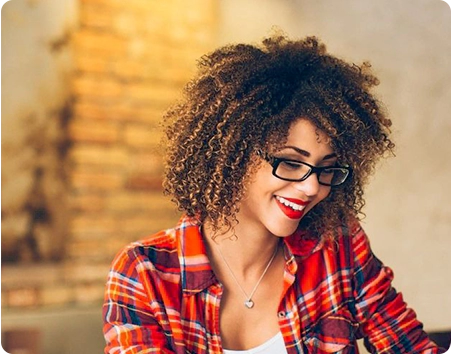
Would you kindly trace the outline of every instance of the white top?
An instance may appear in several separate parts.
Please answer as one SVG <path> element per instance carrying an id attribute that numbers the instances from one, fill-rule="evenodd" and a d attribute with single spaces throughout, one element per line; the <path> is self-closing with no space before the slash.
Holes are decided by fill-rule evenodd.
<path id="1" fill-rule="evenodd" d="M 287 354 L 287 353 L 281 332 L 278 332 L 276 335 L 264 343 L 258 346 L 251 349 L 245 350 L 231 350 L 223 349 L 223 354 L 258 354 Z"/>

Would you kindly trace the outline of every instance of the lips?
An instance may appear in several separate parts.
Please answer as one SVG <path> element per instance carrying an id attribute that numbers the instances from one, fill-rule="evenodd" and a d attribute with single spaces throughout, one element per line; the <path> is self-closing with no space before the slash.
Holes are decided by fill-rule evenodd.
<path id="1" fill-rule="evenodd" d="M 277 204 L 281 210 L 288 218 L 293 219 L 299 219 L 303 216 L 305 207 L 309 204 L 308 203 L 299 199 L 292 198 L 288 198 L 277 196 L 275 198 Z"/>

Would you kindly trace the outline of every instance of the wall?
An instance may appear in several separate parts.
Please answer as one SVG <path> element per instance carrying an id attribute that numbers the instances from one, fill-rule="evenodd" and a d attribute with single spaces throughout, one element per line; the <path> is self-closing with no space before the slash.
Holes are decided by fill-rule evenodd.
<path id="1" fill-rule="evenodd" d="M 67 114 L 67 102 L 69 98 L 68 77 L 72 69 L 71 53 L 67 41 L 67 35 L 75 26 L 76 15 L 74 1 L 50 1 L 40 4 L 18 0 L 6 4 L 2 9 L 2 189 L 2 261 L 49 261 L 61 259 L 62 253 L 62 245 L 66 236 L 65 190 L 66 186 L 65 170 L 61 167 L 65 152 L 63 127 Z M 65 16 L 51 16 L 51 12 L 60 12 Z M 48 21 L 42 22 L 41 18 L 48 18 Z"/>
<path id="2" fill-rule="evenodd" d="M 77 340 L 63 337 L 72 333 L 80 335 L 88 328 L 95 334 L 97 351 L 87 344 L 79 350 L 86 352 L 101 352 L 101 329 L 99 325 L 105 280 L 114 255 L 125 245 L 160 229 L 172 226 L 179 216 L 168 199 L 162 196 L 162 167 L 160 141 L 162 134 L 159 124 L 164 111 L 179 95 L 184 85 L 194 72 L 197 58 L 212 48 L 216 33 L 217 6 L 214 0 L 170 1 L 147 0 L 11 0 L 2 9 L 2 187 L 2 233 L 10 235 L 2 239 L 3 264 L 2 271 L 2 330 L 37 325 L 42 331 L 43 349 L 46 354 L 70 352 Z M 49 247 L 58 245 L 56 253 L 59 257 L 43 257 L 45 248 L 36 246 L 42 235 L 33 232 L 32 247 L 28 247 L 27 238 L 30 223 L 36 217 L 39 221 L 60 219 L 62 228 L 51 228 L 46 239 Z M 49 218 L 45 218 L 29 207 L 35 200 L 56 203 Z M 63 333 L 54 330 L 73 315 L 77 317 L 70 321 L 74 331 Z M 56 176 L 49 183 L 43 184 L 36 169 L 47 175 Z M 51 338 L 55 336 L 62 339 L 56 345 Z M 24 226 L 17 232 L 20 217 Z"/>
<path id="3" fill-rule="evenodd" d="M 450 269 L 451 229 L 451 210 L 447 201 L 451 199 L 450 179 L 451 167 L 449 163 L 451 124 L 449 113 L 451 109 L 451 64 L 451 12 L 447 3 L 437 0 L 415 0 L 407 2 L 402 0 L 360 1 L 343 0 L 337 2 L 322 0 L 313 1 L 273 0 L 223 0 L 221 4 L 220 39 L 222 43 L 245 41 L 256 42 L 269 33 L 272 25 L 277 25 L 294 38 L 317 34 L 328 46 L 329 51 L 350 61 L 359 63 L 369 59 L 381 81 L 377 94 L 385 103 L 394 123 L 393 130 L 397 144 L 396 157 L 383 164 L 371 184 L 367 194 L 366 218 L 363 225 L 371 239 L 374 252 L 395 271 L 395 285 L 404 295 L 406 300 L 416 311 L 428 330 L 451 328 L 451 276 Z"/>

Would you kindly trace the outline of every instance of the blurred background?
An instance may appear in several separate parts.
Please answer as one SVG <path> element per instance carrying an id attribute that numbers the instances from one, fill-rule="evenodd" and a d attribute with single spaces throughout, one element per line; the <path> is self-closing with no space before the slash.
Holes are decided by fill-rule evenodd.
<path id="1" fill-rule="evenodd" d="M 2 345 L 12 353 L 101 353 L 103 349 L 101 307 L 106 276 L 113 257 L 125 245 L 163 228 L 171 227 L 178 218 L 173 206 L 161 193 L 162 172 L 159 122 L 164 111 L 179 95 L 183 86 L 195 72 L 196 58 L 218 46 L 233 42 L 259 42 L 275 25 L 294 38 L 317 34 L 326 44 L 330 52 L 354 63 L 369 60 L 381 82 L 376 93 L 385 104 L 393 123 L 394 136 L 397 143 L 396 156 L 381 165 L 368 190 L 364 224 L 376 255 L 394 270 L 396 287 L 415 310 L 428 331 L 442 331 L 451 329 L 451 192 L 450 188 L 451 124 L 451 10 L 445 2 L 438 0 L 189 0 L 10 0 L 1 10 L 2 217 L 1 257 Z"/>

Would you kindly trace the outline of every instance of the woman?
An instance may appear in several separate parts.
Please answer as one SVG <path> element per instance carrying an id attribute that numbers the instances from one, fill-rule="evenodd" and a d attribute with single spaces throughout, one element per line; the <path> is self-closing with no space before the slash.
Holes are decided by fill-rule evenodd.
<path id="1" fill-rule="evenodd" d="M 198 77 L 187 86 L 184 100 L 167 113 L 167 147 L 165 189 L 184 214 L 177 226 L 130 245 L 120 252 L 113 263 L 106 289 L 104 309 L 106 353 L 358 353 L 355 339 L 364 338 L 368 349 L 374 353 L 440 353 L 439 349 L 425 334 L 413 311 L 407 308 L 401 296 L 391 286 L 392 272 L 372 254 L 367 237 L 357 221 L 364 203 L 363 188 L 378 159 L 391 153 L 394 146 L 389 137 L 391 123 L 369 91 L 377 82 L 367 65 L 350 65 L 326 53 L 325 46 L 312 36 L 298 42 L 276 35 L 263 41 L 263 46 L 235 45 L 221 48 L 201 59 Z"/>

